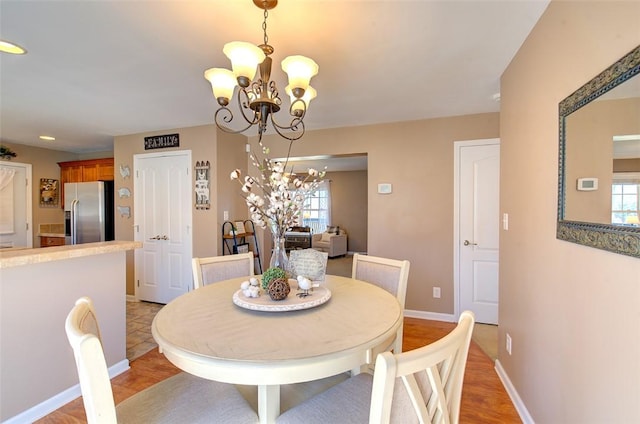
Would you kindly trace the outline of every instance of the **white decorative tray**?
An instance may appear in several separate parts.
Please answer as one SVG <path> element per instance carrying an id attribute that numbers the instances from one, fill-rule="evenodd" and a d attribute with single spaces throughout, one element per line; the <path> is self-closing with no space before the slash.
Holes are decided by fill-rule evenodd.
<path id="1" fill-rule="evenodd" d="M 308 297 L 297 297 L 297 289 L 292 289 L 287 298 L 279 301 L 274 301 L 262 290 L 260 297 L 254 298 L 249 298 L 245 297 L 241 290 L 236 291 L 233 296 L 233 303 L 240 307 L 251 310 L 271 312 L 283 312 L 307 309 L 315 307 L 325 303 L 331 298 L 331 291 L 324 287 L 315 287 Z"/>

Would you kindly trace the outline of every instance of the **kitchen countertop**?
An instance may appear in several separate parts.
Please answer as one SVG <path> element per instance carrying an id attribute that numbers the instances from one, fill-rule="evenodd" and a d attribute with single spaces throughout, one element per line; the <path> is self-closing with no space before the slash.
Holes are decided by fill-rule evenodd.
<path id="1" fill-rule="evenodd" d="M 41 248 L 36 248 L 13 250 L 0 250 L 0 269 L 54 261 L 87 256 L 141 248 L 143 243 L 134 241 L 109 241 L 107 242 L 99 242 L 74 245 L 70 245 Z"/>

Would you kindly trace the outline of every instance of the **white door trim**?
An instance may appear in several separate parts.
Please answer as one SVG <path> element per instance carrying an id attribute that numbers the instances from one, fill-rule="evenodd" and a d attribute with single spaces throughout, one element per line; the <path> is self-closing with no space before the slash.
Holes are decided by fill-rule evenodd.
<path id="1" fill-rule="evenodd" d="M 471 146 L 500 145 L 500 138 L 493 138 L 491 139 L 483 139 L 460 141 L 454 141 L 454 223 L 453 240 L 454 253 L 453 259 L 454 293 L 454 315 L 457 321 L 460 315 L 460 259 L 459 235 L 460 219 L 459 202 L 460 190 L 460 161 L 462 148 Z"/>

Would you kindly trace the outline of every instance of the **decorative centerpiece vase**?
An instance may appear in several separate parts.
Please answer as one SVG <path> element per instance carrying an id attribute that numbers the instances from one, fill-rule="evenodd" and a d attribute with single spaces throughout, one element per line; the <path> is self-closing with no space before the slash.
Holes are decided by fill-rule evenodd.
<path id="1" fill-rule="evenodd" d="M 297 175 L 293 172 L 293 165 L 287 173 L 288 155 L 284 162 L 278 161 L 273 161 L 266 156 L 270 150 L 262 144 L 260 137 L 259 145 L 265 157 L 261 159 L 252 152 L 249 157 L 260 174 L 256 176 L 247 175 L 242 178 L 241 169 L 236 169 L 230 173 L 231 180 L 237 180 L 242 186 L 242 191 L 254 224 L 264 229 L 269 225 L 273 238 L 273 250 L 270 262 L 270 267 L 289 272 L 289 262 L 285 248 L 285 232 L 290 228 L 299 224 L 302 208 L 306 200 L 310 198 L 317 189 L 326 173 L 313 169 L 309 169 L 307 174 Z"/>
<path id="2" fill-rule="evenodd" d="M 286 253 L 285 244 L 285 236 L 274 236 L 273 241 L 273 248 L 272 255 L 270 261 L 270 267 L 274 267 L 279 268 L 285 271 L 288 271 L 289 265 L 289 261 Z"/>

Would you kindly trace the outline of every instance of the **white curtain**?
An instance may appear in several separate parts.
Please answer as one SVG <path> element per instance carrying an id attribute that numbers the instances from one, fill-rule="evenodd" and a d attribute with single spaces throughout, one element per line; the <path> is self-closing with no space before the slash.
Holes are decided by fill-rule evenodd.
<path id="1" fill-rule="evenodd" d="M 323 230 L 326 229 L 327 226 L 332 225 L 331 210 L 331 182 L 332 181 L 328 180 L 321 183 L 321 188 L 325 193 L 326 202 L 324 206 L 324 213 L 326 222 L 325 223 Z"/>
<path id="2" fill-rule="evenodd" d="M 15 173 L 15 169 L 10 168 L 0 167 L 0 234 L 10 234 L 14 233 L 14 202 L 13 181 Z"/>

